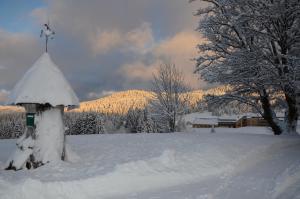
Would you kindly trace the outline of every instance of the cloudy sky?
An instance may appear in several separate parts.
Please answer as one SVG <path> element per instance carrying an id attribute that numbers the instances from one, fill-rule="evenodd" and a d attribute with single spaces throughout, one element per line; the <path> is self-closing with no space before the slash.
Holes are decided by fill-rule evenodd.
<path id="1" fill-rule="evenodd" d="M 172 62 L 184 72 L 187 82 L 194 88 L 205 87 L 205 83 L 199 80 L 197 75 L 193 74 L 194 62 L 190 60 L 196 57 L 197 53 L 196 46 L 201 40 L 200 34 L 195 31 L 198 19 L 192 15 L 202 5 L 198 2 L 190 4 L 187 0 L 91 0 L 87 1 L 75 0 L 51 0 L 47 1 L 31 0 L 0 0 L 0 103 L 4 101 L 11 90 L 24 73 L 44 51 L 44 41 L 39 36 L 42 24 L 49 20 L 56 33 L 54 40 L 50 41 L 49 50 L 52 59 L 61 69 L 81 100 L 93 99 L 111 92 L 130 89 L 147 89 L 151 87 L 150 81 L 153 73 L 160 64 L 166 62 Z"/>

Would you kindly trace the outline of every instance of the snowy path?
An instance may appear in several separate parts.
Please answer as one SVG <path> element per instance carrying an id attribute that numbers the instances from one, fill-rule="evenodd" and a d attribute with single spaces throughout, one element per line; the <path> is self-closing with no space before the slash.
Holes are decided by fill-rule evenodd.
<path id="1" fill-rule="evenodd" d="M 231 199 L 232 198 L 241 198 L 245 199 L 262 198 L 294 199 L 296 192 L 300 193 L 300 164 L 299 153 L 300 145 L 299 141 L 291 141 L 287 143 L 275 144 L 260 152 L 249 156 L 246 161 L 241 162 L 238 168 L 234 169 L 234 172 L 224 180 L 223 184 L 219 191 L 214 197 L 215 198 Z M 300 195 L 298 195 L 299 199 Z"/>
<path id="2" fill-rule="evenodd" d="M 68 141 L 74 150 L 81 158 L 80 162 L 72 163 L 66 163 L 62 162 L 57 165 L 47 165 L 36 170 L 12 172 L 8 171 L 0 171 L 0 198 L 6 199 L 37 198 L 44 199 L 57 198 L 88 199 L 92 198 L 131 199 L 162 198 L 183 199 L 226 198 L 230 199 L 249 198 L 291 198 L 300 197 L 300 139 L 296 137 L 277 137 L 268 135 L 250 134 L 246 132 L 252 131 L 265 133 L 265 129 L 243 129 L 243 133 L 237 133 L 219 132 L 220 128 L 215 134 L 206 133 L 210 130 L 203 130 L 196 132 L 168 134 L 135 134 L 72 136 L 68 137 Z M 14 140 L 0 140 L 0 166 L 1 168 L 14 147 Z"/>

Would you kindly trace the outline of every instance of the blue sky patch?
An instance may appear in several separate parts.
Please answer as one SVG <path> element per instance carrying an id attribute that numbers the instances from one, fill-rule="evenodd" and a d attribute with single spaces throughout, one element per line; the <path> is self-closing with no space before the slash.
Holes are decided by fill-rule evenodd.
<path id="1" fill-rule="evenodd" d="M 44 7 L 47 5 L 42 1 L 40 0 L 1 0 L 0 3 L 0 28 L 12 32 L 34 32 L 35 25 L 32 19 L 30 19 L 30 14 L 34 9 Z"/>

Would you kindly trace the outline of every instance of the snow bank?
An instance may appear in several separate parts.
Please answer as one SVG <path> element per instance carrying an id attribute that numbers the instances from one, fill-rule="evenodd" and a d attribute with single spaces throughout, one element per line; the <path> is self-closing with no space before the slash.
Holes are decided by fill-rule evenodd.
<path id="1" fill-rule="evenodd" d="M 0 193 L 1 199 L 27 199 L 38 198 L 43 199 L 58 198 L 71 199 L 108 198 L 112 199 L 147 198 L 170 198 L 174 199 L 217 198 L 239 199 L 256 198 L 266 199 L 273 198 L 295 198 L 300 197 L 300 180 L 299 176 L 300 168 L 300 161 L 298 157 L 300 146 L 300 138 L 284 136 L 279 137 L 267 135 L 258 135 L 259 131 L 264 132 L 264 128 L 255 128 L 256 134 L 242 133 L 225 133 L 219 132 L 212 134 L 201 129 L 197 132 L 165 134 L 128 134 L 72 136 L 67 137 L 69 143 L 82 160 L 74 163 L 62 162 L 55 164 L 48 164 L 35 170 L 15 172 L 3 171 L 0 176 Z M 6 142 L 14 142 L 10 140 L 1 140 L 0 145 L 0 162 L 9 147 Z"/>
<path id="2" fill-rule="evenodd" d="M 52 61 L 48 53 L 44 53 L 25 74 L 21 80 L 17 83 L 10 95 L 7 104 L 15 105 L 22 103 L 37 103 L 44 104 L 48 103 L 54 106 L 60 105 L 69 106 L 79 106 L 79 101 L 76 95 L 62 73 L 58 68 Z"/>

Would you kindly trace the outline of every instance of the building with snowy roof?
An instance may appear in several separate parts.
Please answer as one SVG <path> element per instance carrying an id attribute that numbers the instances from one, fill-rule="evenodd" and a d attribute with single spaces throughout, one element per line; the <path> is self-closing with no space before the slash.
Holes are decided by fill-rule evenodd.
<path id="1" fill-rule="evenodd" d="M 206 128 L 217 127 L 218 125 L 218 118 L 216 117 L 211 117 L 209 118 L 195 118 L 192 125 L 193 128 Z"/>

